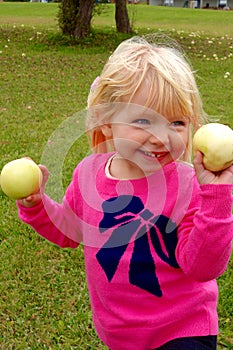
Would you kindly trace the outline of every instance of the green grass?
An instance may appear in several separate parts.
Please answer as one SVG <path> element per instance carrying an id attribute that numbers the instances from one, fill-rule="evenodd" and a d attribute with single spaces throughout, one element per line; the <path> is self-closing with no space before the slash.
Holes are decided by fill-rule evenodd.
<path id="1" fill-rule="evenodd" d="M 225 15 L 225 11 L 207 10 L 200 10 L 183 8 L 179 8 L 156 6 L 141 6 L 129 5 L 128 8 L 129 16 L 134 26 L 140 28 L 148 28 L 152 29 L 159 28 L 168 30 L 173 28 L 177 30 L 194 31 L 202 31 L 203 33 L 220 34 L 227 34 L 232 35 L 232 28 L 233 12 L 229 11 Z M 98 23 L 102 25 L 106 24 L 114 26 L 114 6 L 108 6 L 100 17 L 94 19 L 94 23 L 98 26 Z"/>
<path id="2" fill-rule="evenodd" d="M 139 5 L 128 5 L 128 10 L 130 19 L 135 28 L 150 28 L 155 29 L 159 28 L 168 30 L 173 28 L 177 30 L 194 31 L 200 31 L 211 34 L 216 35 L 232 34 L 233 11 L 224 11 L 192 9 Z M 0 17 L 1 23 L 32 25 L 41 26 L 56 27 L 56 20 L 58 4 L 54 3 L 7 3 L 0 3 Z M 114 14 L 115 8 L 112 4 L 105 4 L 101 15 L 94 18 L 93 23 L 95 27 L 110 26 L 115 26 Z"/>
<path id="3" fill-rule="evenodd" d="M 0 3 L 1 7 L 0 8 L 0 13 L 1 23 L 14 24 L 21 24 L 33 26 L 34 24 L 38 26 L 44 27 L 45 26 L 49 26 L 53 27 L 57 25 L 56 17 L 57 15 L 57 10 L 58 4 L 38 3 L 25 3 L 19 2 L 17 3 L 6 2 Z"/>
<path id="4" fill-rule="evenodd" d="M 116 34 L 114 29 L 113 6 L 107 6 L 101 16 L 95 18 L 93 24 L 94 28 L 91 37 L 75 45 L 69 38 L 62 37 L 57 29 L 56 20 L 57 4 L 21 3 L 0 3 L 0 125 L 1 131 L 0 146 L 0 168 L 10 160 L 27 155 L 39 162 L 46 147 L 50 142 L 52 133 L 73 114 L 85 108 L 87 96 L 91 82 L 100 72 L 107 58 L 112 51 L 125 36 Z M 90 349 L 101 350 L 106 349 L 98 339 L 93 328 L 85 276 L 82 247 L 76 251 L 59 249 L 38 236 L 28 227 L 18 220 L 15 204 L 0 192 L 1 239 L 0 291 L 1 295 L 0 312 L 0 349 L 32 350 L 49 349 Z M 205 109 L 210 115 L 212 119 L 227 123 L 233 128 L 232 94 L 233 60 L 233 12 L 178 9 L 140 6 L 129 8 L 136 33 L 158 32 L 176 40 L 186 52 L 197 74 L 197 80 L 203 99 Z M 232 260 L 228 270 L 219 280 L 220 293 L 219 306 L 220 328 L 219 349 L 233 349 L 232 324 L 233 299 L 231 286 L 232 280 Z M 64 161 L 62 181 L 65 187 L 69 183 L 74 166 L 89 152 L 85 138 L 81 137 L 70 149 Z"/>

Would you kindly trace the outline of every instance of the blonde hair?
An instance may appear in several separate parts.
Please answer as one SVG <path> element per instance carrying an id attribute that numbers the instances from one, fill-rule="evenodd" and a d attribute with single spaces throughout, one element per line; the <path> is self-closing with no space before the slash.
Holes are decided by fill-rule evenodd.
<path id="1" fill-rule="evenodd" d="M 107 141 L 101 130 L 101 125 L 108 123 L 113 115 L 116 104 L 125 101 L 126 95 L 129 104 L 144 82 L 146 82 L 148 87 L 148 95 L 145 107 L 156 106 L 156 112 L 165 117 L 176 115 L 187 116 L 194 131 L 201 124 L 204 116 L 200 94 L 190 65 L 180 51 L 173 47 L 162 46 L 148 41 L 147 38 L 134 37 L 121 43 L 110 57 L 103 69 L 103 71 L 91 90 L 88 97 L 88 112 L 86 124 L 88 134 L 91 146 L 94 152 L 108 152 Z M 191 154 L 191 129 L 187 153 Z M 184 155 L 184 160 L 188 160 L 188 156 Z"/>

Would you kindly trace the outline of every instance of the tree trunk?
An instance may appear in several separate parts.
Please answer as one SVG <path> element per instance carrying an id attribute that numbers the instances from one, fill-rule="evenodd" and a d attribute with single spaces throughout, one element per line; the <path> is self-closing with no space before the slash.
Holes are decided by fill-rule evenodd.
<path id="1" fill-rule="evenodd" d="M 66 35 L 73 36 L 74 34 L 75 29 L 76 25 L 76 20 L 79 9 L 79 0 L 61 0 L 60 4 L 59 5 L 58 20 L 59 26 L 63 34 Z"/>
<path id="2" fill-rule="evenodd" d="M 89 35 L 91 28 L 91 22 L 95 0 L 80 0 L 79 9 L 77 16 L 76 27 L 74 32 L 74 36 L 76 39 L 81 38 L 87 37 Z"/>
<path id="3" fill-rule="evenodd" d="M 126 33 L 132 33 L 132 29 L 131 28 L 127 10 L 126 0 L 116 0 L 115 3 L 115 18 L 117 30 L 117 32 Z"/>

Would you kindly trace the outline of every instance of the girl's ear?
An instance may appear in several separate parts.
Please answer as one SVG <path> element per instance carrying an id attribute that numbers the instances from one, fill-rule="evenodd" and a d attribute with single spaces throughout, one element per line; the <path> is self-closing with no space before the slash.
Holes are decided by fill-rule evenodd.
<path id="1" fill-rule="evenodd" d="M 101 130 L 104 136 L 109 139 L 110 138 L 112 137 L 112 129 L 111 124 L 103 124 L 105 125 L 101 126 Z"/>

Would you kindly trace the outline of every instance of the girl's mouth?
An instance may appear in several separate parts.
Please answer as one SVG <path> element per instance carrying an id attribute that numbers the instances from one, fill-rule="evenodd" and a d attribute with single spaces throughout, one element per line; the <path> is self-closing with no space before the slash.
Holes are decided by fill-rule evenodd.
<path id="1" fill-rule="evenodd" d="M 147 151 L 142 151 L 145 155 L 152 158 L 156 158 L 158 159 L 164 157 L 167 153 L 168 152 L 155 153 Z"/>

